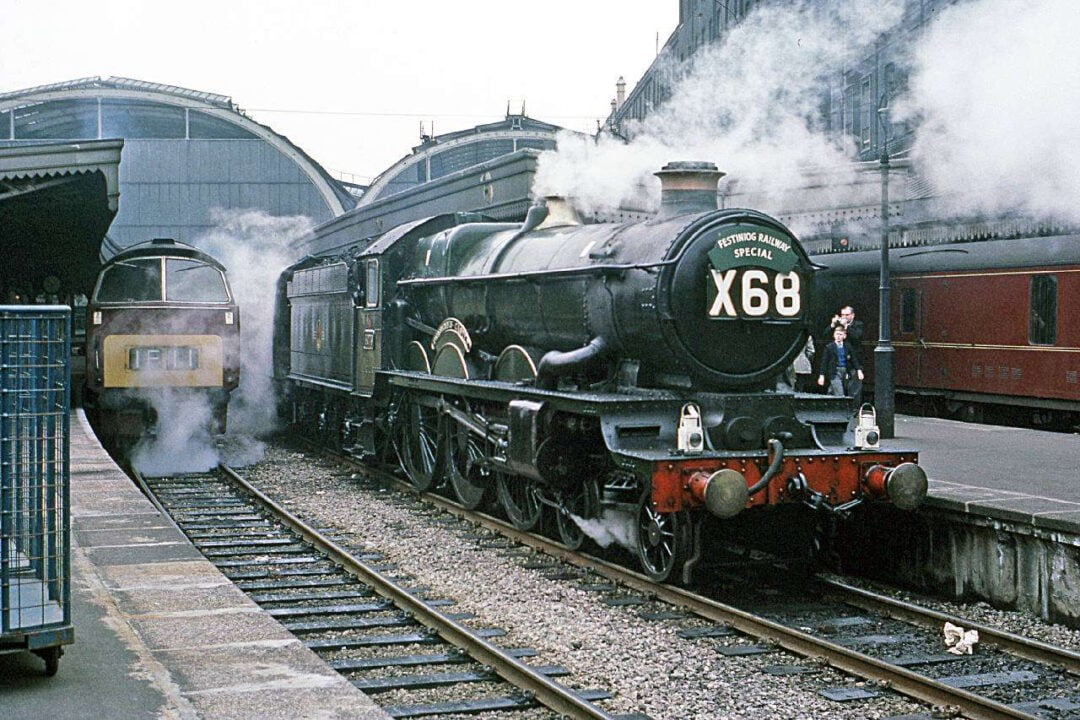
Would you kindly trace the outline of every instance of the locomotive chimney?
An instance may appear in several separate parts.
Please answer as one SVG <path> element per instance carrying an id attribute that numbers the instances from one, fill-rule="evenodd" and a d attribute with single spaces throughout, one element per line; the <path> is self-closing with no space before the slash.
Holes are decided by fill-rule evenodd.
<path id="1" fill-rule="evenodd" d="M 661 180 L 661 200 L 660 217 L 668 217 L 683 214 L 705 212 L 717 209 L 717 183 L 725 173 L 719 171 L 714 163 L 695 161 L 675 161 L 667 164 L 658 172 L 654 173 Z"/>
<path id="2" fill-rule="evenodd" d="M 576 210 L 565 197 L 555 195 L 545 196 L 545 204 L 549 214 L 537 228 L 541 229 L 559 226 L 574 226 L 581 225 L 582 221 Z"/>

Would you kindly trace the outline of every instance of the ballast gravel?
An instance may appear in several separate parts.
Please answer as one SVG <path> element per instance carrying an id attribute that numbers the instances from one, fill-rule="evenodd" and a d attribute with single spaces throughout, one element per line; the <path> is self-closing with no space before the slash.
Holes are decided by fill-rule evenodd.
<path id="1" fill-rule="evenodd" d="M 517 549 L 479 548 L 476 540 L 459 537 L 479 531 L 463 523 L 447 521 L 447 515 L 405 507 L 414 504 L 407 495 L 359 482 L 338 464 L 313 454 L 270 444 L 264 459 L 241 472 L 249 481 L 308 522 L 348 540 L 352 549 L 382 554 L 380 562 L 395 565 L 394 575 L 409 575 L 428 589 L 427 596 L 453 599 L 457 604 L 445 611 L 474 613 L 470 627 L 502 627 L 508 634 L 495 642 L 505 647 L 530 647 L 539 653 L 530 664 L 561 665 L 572 674 L 559 680 L 574 688 L 604 689 L 614 696 L 600 705 L 611 714 L 642 713 L 655 720 L 763 718 L 830 718 L 873 719 L 930 711 L 898 694 L 845 675 L 818 662 L 776 650 L 758 655 L 726 656 L 717 652 L 721 646 L 762 644 L 743 635 L 687 640 L 677 636 L 679 628 L 701 626 L 700 620 L 652 621 L 641 618 L 639 612 L 666 609 L 657 605 L 610 607 L 601 601 L 609 593 L 581 590 L 582 580 L 549 580 L 542 570 L 522 568 L 527 561 L 544 557 Z M 947 611 L 976 616 L 981 622 L 1056 643 L 1080 646 L 1076 633 L 985 607 L 962 606 Z M 835 687 L 867 689 L 878 694 L 874 698 L 848 702 L 827 700 L 818 691 Z M 788 675 L 767 674 L 765 667 L 793 664 L 810 668 L 810 672 Z M 543 710 L 504 715 L 508 718 L 537 718 L 551 716 Z"/>
<path id="2" fill-rule="evenodd" d="M 874 581 L 842 578 L 849 584 L 891 596 L 902 601 L 931 608 L 941 613 L 969 619 L 977 623 L 1056 646 L 1080 652 L 1080 630 L 1071 629 L 1063 625 L 1050 624 L 1024 612 L 1000 610 L 983 601 L 971 603 L 961 603 L 932 598 L 917 593 L 885 587 Z"/>

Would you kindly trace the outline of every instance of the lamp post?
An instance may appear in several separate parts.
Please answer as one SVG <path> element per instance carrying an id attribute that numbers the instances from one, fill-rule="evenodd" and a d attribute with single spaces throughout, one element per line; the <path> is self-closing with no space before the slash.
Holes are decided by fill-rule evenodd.
<path id="1" fill-rule="evenodd" d="M 874 352 L 875 368 L 875 405 L 878 425 L 882 438 L 890 439 L 895 437 L 894 349 L 891 343 L 890 316 L 889 259 L 889 219 L 888 215 L 890 158 L 888 151 L 888 140 L 889 128 L 885 116 L 888 110 L 887 94 L 883 94 L 879 102 L 878 119 L 882 127 L 883 148 L 880 160 L 881 186 L 881 238 L 879 292 L 879 338 Z"/>

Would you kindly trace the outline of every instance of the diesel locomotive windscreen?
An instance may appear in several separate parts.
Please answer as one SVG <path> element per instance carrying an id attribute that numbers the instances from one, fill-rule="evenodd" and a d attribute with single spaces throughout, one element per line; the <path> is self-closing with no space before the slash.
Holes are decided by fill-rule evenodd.
<path id="1" fill-rule="evenodd" d="M 103 271 L 94 299 L 98 303 L 123 302 L 158 302 L 162 300 L 160 258 L 143 258 L 117 262 Z"/>
<path id="2" fill-rule="evenodd" d="M 229 301 L 229 295 L 223 275 L 217 268 L 195 260 L 176 258 L 167 258 L 166 263 L 166 299 L 171 302 L 212 302 L 225 303 Z"/>

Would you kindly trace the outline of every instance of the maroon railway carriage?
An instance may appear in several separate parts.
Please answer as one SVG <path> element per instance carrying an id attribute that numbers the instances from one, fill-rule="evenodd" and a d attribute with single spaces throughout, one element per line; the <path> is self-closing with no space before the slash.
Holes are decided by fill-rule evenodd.
<path id="1" fill-rule="evenodd" d="M 895 249 L 890 253 L 890 325 L 895 354 L 895 374 L 898 397 L 908 407 L 924 407 L 930 412 L 976 421 L 994 421 L 1066 426 L 1080 422 L 1080 294 L 1080 235 L 960 243 Z M 863 342 L 864 365 L 872 372 L 872 356 L 878 333 L 879 250 L 872 250 L 815 257 L 827 270 L 821 273 L 821 286 L 830 312 L 843 305 L 853 305 L 866 326 Z M 829 322 L 825 316 L 819 322 L 822 328 Z"/>

